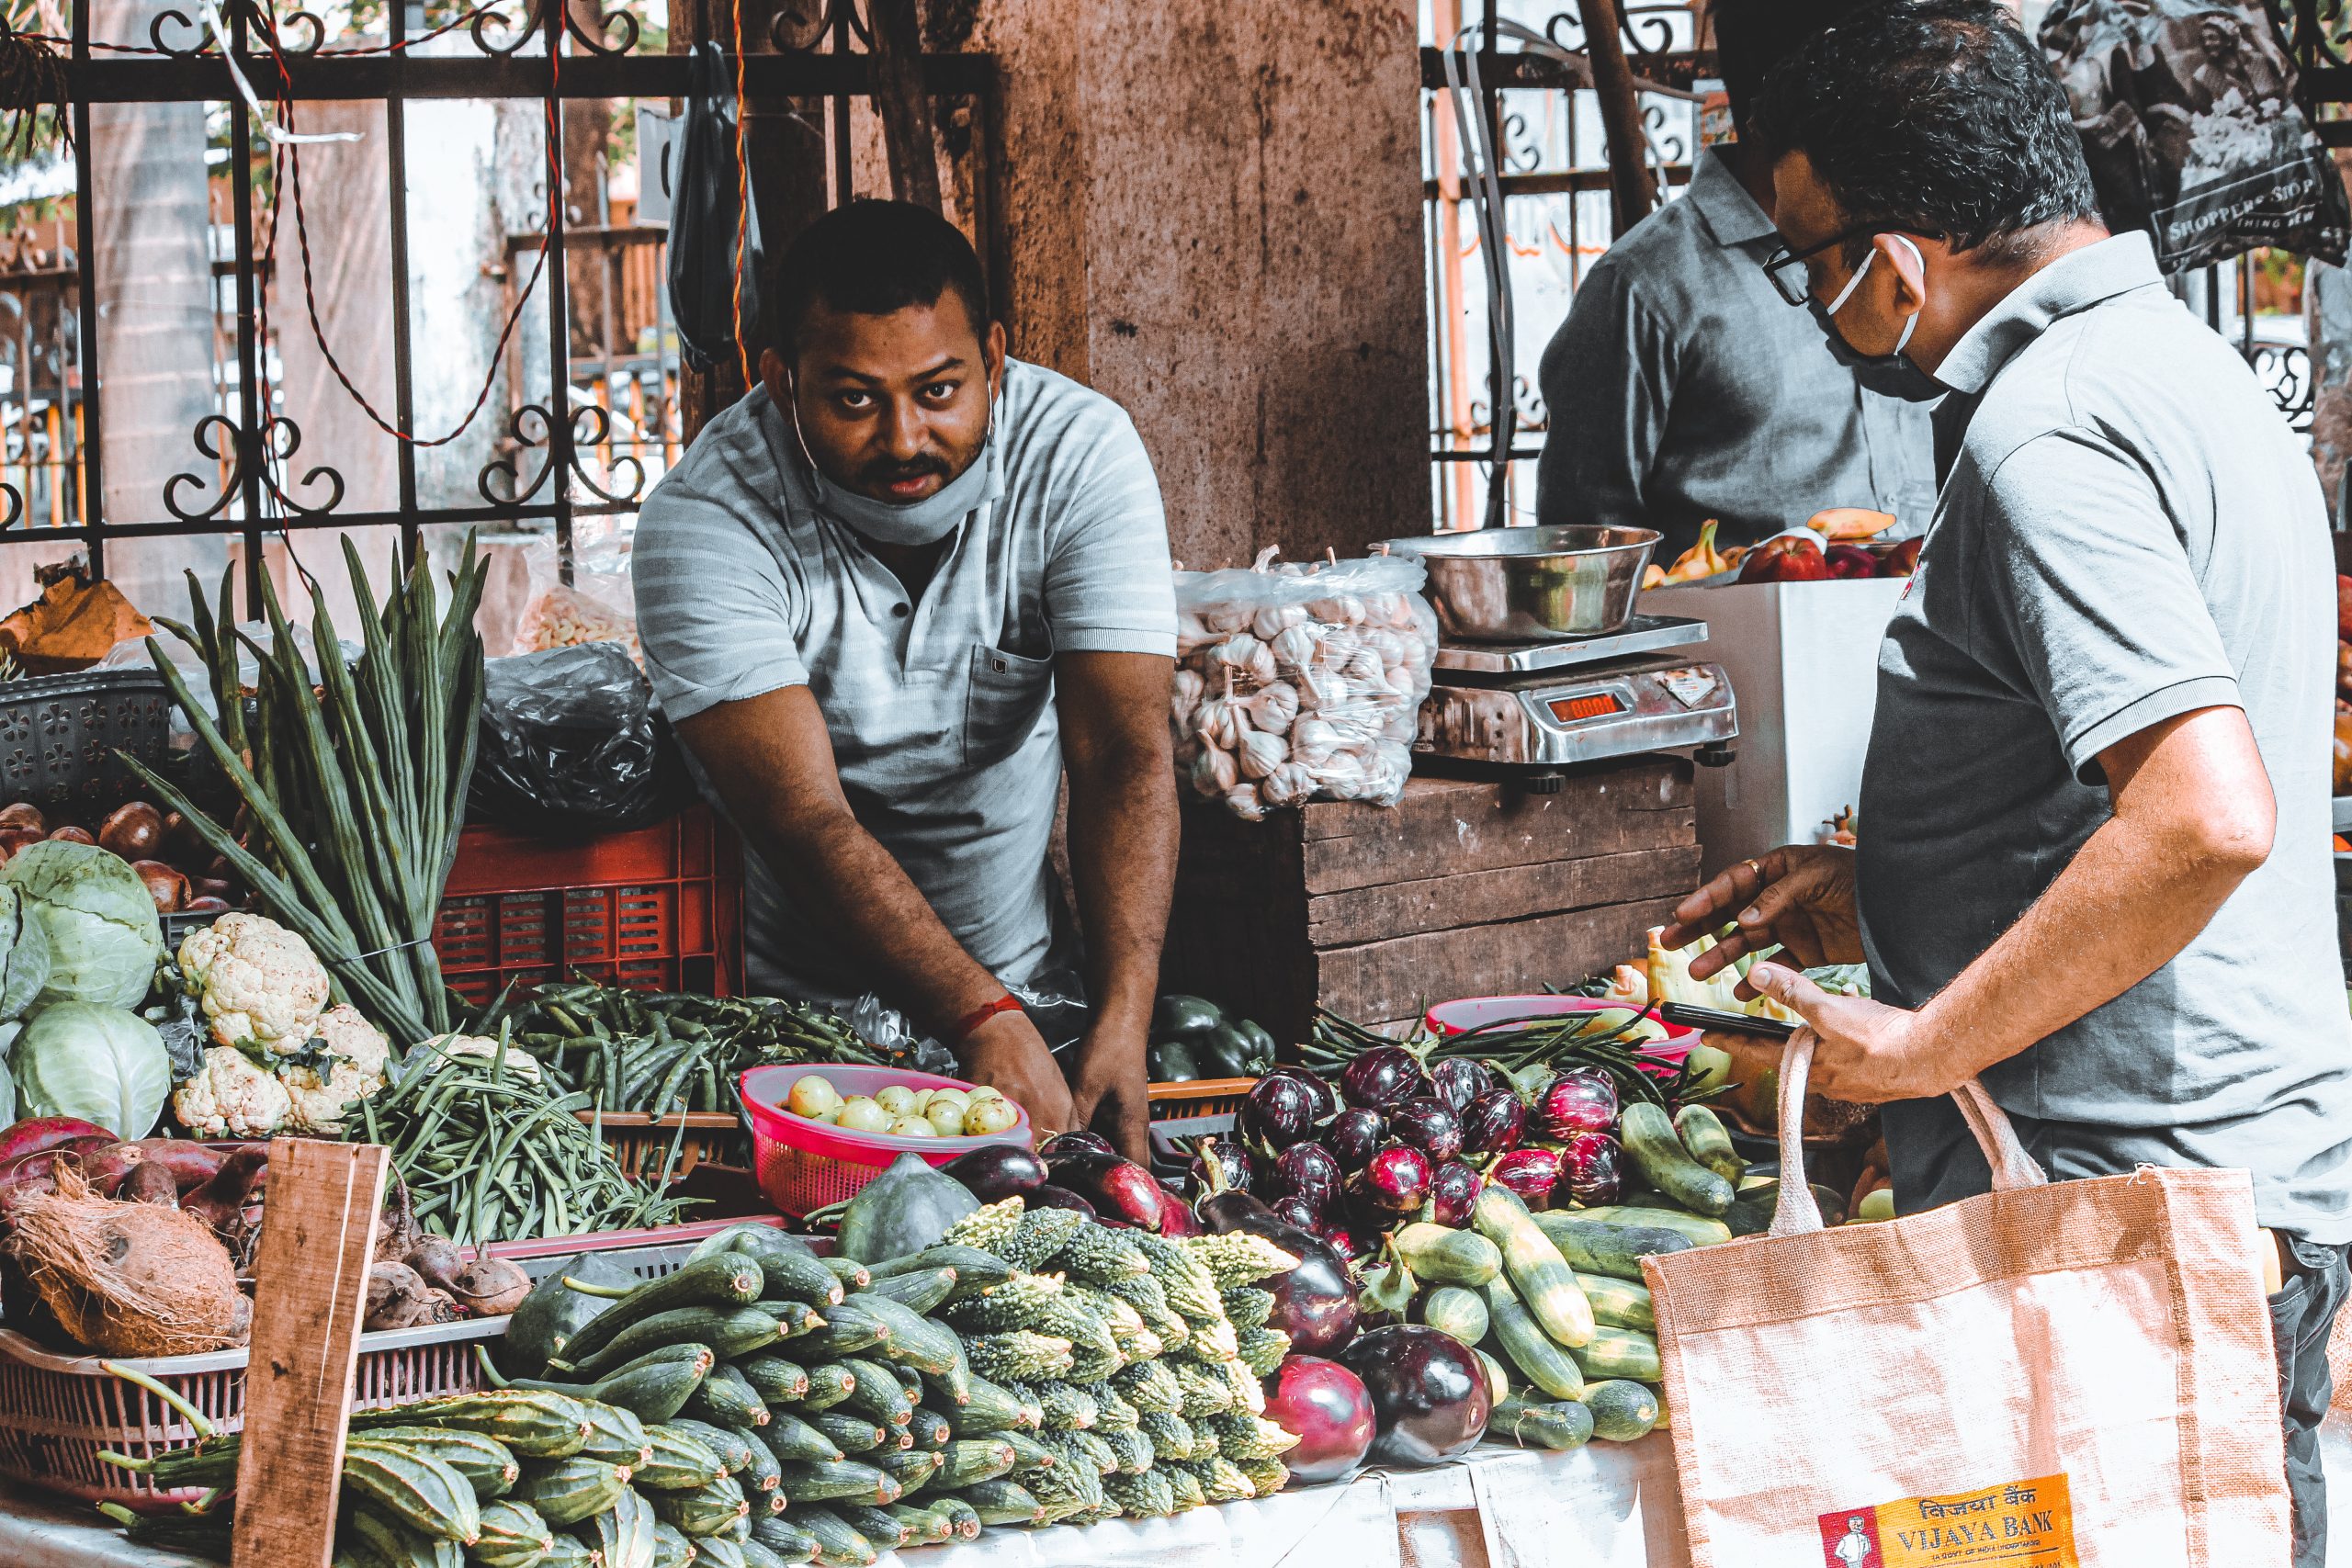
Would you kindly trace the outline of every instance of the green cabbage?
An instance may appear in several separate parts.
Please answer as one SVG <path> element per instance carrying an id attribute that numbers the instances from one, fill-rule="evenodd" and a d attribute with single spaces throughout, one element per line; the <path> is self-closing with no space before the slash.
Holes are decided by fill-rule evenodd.
<path id="1" fill-rule="evenodd" d="M 24 898 L 16 887 L 0 883 L 0 1020 L 17 1020 L 31 1006 L 48 981 L 51 966 L 48 944 L 40 931 L 26 921 Z"/>
<path id="2" fill-rule="evenodd" d="M 152 895 L 128 862 L 96 846 L 49 840 L 28 847 L 8 860 L 0 880 L 23 897 L 23 928 L 44 942 L 49 969 L 31 1005 L 38 1009 L 70 1000 L 125 1009 L 138 1005 L 151 988 L 163 952 L 160 920 Z"/>
<path id="3" fill-rule="evenodd" d="M 21 1114 L 30 1117 L 70 1116 L 91 1122 L 127 1141 L 146 1137 L 156 1126 L 171 1088 L 171 1065 L 163 1038 L 151 1024 L 124 1009 L 65 1000 L 40 1010 L 26 1023 L 10 1055 Z"/>

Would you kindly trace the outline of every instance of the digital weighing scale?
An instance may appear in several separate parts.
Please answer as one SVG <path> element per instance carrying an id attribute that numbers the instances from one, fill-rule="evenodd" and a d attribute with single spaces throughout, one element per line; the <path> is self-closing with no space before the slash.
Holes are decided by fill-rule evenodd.
<path id="1" fill-rule="evenodd" d="M 1708 626 L 1696 618 L 1635 615 L 1616 632 L 1529 642 L 1442 641 L 1433 657 L 1432 686 L 1420 710 L 1416 758 L 1440 761 L 1456 770 L 1510 777 L 1535 794 L 1558 792 L 1566 770 L 1625 754 L 1689 749 L 1702 766 L 1729 763 L 1738 719 L 1730 682 L 1722 666 L 1682 651 L 1708 638 Z"/>

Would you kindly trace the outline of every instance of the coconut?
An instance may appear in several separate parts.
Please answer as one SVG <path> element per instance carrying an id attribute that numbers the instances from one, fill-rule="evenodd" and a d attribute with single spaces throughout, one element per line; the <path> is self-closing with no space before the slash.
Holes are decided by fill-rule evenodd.
<path id="1" fill-rule="evenodd" d="M 250 1328 L 250 1305 L 238 1291 L 232 1256 L 204 1223 L 178 1210 L 145 1203 L 115 1201 L 96 1196 L 72 1163 L 60 1164 L 57 1191 L 31 1196 L 20 1208 L 6 1248 L 35 1292 L 73 1337 L 102 1354 L 121 1357 L 170 1356 L 229 1348 L 245 1343 Z"/>

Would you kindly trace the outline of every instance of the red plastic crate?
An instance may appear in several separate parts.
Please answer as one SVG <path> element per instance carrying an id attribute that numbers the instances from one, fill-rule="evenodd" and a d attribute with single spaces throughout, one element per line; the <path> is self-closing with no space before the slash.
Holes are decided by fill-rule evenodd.
<path id="1" fill-rule="evenodd" d="M 488 1002 L 511 980 L 525 986 L 578 974 L 637 988 L 732 996 L 742 991 L 742 849 L 735 833 L 705 805 L 646 828 L 570 842 L 552 841 L 481 825 L 465 829 L 435 924 L 435 943 L 447 985 L 472 1002 Z"/>

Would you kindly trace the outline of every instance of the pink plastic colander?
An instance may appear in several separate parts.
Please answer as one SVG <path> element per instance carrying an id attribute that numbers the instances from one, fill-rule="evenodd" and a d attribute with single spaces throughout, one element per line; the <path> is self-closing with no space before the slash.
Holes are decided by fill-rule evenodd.
<path id="1" fill-rule="evenodd" d="M 753 1067 L 740 1077 L 741 1094 L 751 1121 L 755 1168 L 762 1191 L 785 1213 L 796 1217 L 852 1197 L 903 1153 L 914 1152 L 936 1168 L 985 1145 L 1010 1143 L 1031 1147 L 1034 1134 L 1025 1110 L 1015 1103 L 1016 1123 L 996 1134 L 924 1139 L 853 1131 L 793 1114 L 784 1107 L 796 1080 L 808 1074 L 823 1075 L 842 1096 L 873 1095 L 894 1084 L 916 1089 L 972 1089 L 969 1083 L 915 1071 L 866 1066 L 813 1064 Z"/>

